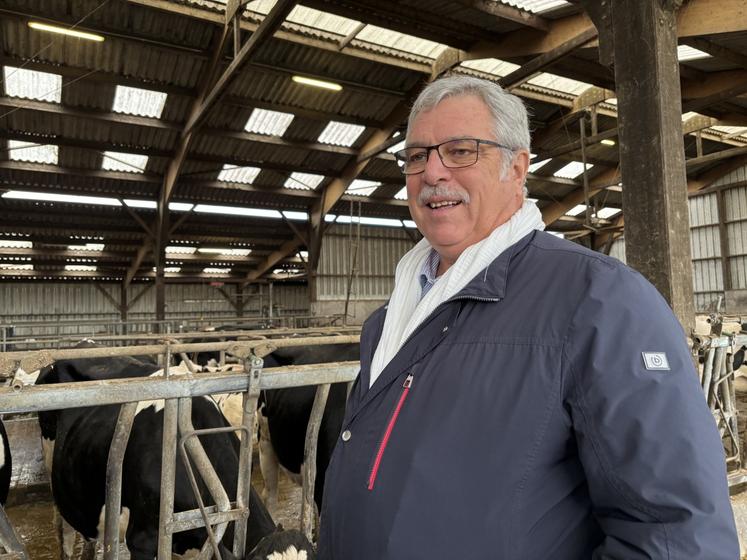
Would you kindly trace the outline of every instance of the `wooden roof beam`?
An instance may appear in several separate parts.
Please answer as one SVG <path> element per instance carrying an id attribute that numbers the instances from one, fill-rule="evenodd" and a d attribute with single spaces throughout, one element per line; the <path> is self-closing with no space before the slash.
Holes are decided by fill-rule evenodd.
<path id="1" fill-rule="evenodd" d="M 551 25 L 549 20 L 526 10 L 502 3 L 496 2 L 492 0 L 458 0 L 459 4 L 498 18 L 520 24 L 524 26 L 543 31 L 548 31 Z"/>

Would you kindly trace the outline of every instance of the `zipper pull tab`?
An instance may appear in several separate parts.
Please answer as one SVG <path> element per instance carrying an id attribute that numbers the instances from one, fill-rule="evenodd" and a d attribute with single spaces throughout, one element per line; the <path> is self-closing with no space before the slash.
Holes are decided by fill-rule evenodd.
<path id="1" fill-rule="evenodd" d="M 403 388 L 407 388 L 408 389 L 411 387 L 413 379 L 413 374 L 408 374 L 403 384 Z"/>

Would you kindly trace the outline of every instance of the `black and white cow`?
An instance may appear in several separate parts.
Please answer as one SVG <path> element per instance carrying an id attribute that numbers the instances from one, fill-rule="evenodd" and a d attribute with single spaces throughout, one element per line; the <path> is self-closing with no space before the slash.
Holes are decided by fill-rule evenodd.
<path id="1" fill-rule="evenodd" d="M 278 464 L 284 467 L 299 483 L 303 461 L 306 432 L 316 392 L 316 386 L 302 386 L 263 391 L 260 397 L 260 464 L 265 484 L 265 499 L 271 511 L 277 506 Z M 326 471 L 333 449 L 341 430 L 347 397 L 347 383 L 338 383 L 331 386 L 320 428 L 318 442 L 314 499 L 319 509 L 321 505 Z M 359 360 L 359 344 L 329 344 L 304 347 L 293 347 L 281 348 L 264 358 L 264 368 Z"/>
<path id="2" fill-rule="evenodd" d="M 119 405 L 102 406 L 43 412 L 38 414 L 43 438 L 54 441 L 51 477 L 54 500 L 64 519 L 88 540 L 103 538 L 106 467 L 109 449 L 119 413 Z M 121 525 L 126 526 L 126 543 L 133 560 L 152 560 L 157 553 L 162 438 L 163 430 L 163 401 L 141 402 L 133 424 L 123 464 Z M 246 558 L 256 560 L 279 557 L 290 560 L 313 560 L 313 547 L 298 531 L 279 531 L 256 492 L 252 489 L 250 497 L 250 515 L 248 523 Z M 159 375 L 158 366 L 143 363 L 129 357 L 115 357 L 58 361 L 51 370 L 40 375 L 38 384 L 59 383 Z M 238 441 L 234 434 L 223 433 L 201 438 L 201 442 L 229 496 L 235 495 L 238 469 Z M 205 397 L 197 397 L 192 399 L 192 421 L 196 429 L 223 427 L 227 422 L 213 401 Z M 174 511 L 192 510 L 198 507 L 189 485 L 184 466 L 177 460 Z M 180 554 L 201 548 L 207 537 L 204 528 L 173 534 L 173 552 Z M 233 537 L 233 527 L 229 526 L 224 539 L 229 548 Z M 201 483 L 201 492 L 207 505 L 214 503 Z M 249 551 L 258 546 L 267 552 L 260 557 Z M 221 551 L 224 558 L 233 558 L 225 549 Z"/>
<path id="3" fill-rule="evenodd" d="M 0 505 L 5 505 L 9 492 L 10 484 L 11 480 L 12 462 L 8 435 L 4 424 L 0 419 L 0 438 L 1 442 L 0 449 Z"/>

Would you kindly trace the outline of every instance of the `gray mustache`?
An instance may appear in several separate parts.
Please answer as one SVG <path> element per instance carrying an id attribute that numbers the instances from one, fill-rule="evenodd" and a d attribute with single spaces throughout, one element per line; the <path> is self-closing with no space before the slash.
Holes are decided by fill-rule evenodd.
<path id="1" fill-rule="evenodd" d="M 459 200 L 469 205 L 470 199 L 469 194 L 465 191 L 444 186 L 435 186 L 425 185 L 418 194 L 417 199 L 417 203 L 422 206 L 427 204 L 432 199 L 437 197 L 446 198 L 453 200 Z"/>

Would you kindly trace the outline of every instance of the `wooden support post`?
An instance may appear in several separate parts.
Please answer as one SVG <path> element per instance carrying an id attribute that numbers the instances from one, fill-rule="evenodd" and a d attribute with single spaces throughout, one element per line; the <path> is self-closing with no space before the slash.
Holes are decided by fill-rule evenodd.
<path id="1" fill-rule="evenodd" d="M 618 0 L 604 4 L 608 10 L 607 21 L 611 28 L 617 88 L 621 170 L 623 181 L 623 204 L 626 224 L 625 235 L 627 262 L 649 279 L 667 300 L 686 331 L 690 331 L 694 323 L 694 310 L 686 178 L 681 116 L 681 96 L 677 54 L 677 24 L 675 12 L 682 0 Z M 583 0 L 584 5 L 596 4 L 598 0 Z"/>
<path id="2" fill-rule="evenodd" d="M 235 304 L 236 314 L 238 318 L 243 317 L 244 312 L 244 308 L 246 301 L 244 298 L 244 292 L 245 284 L 239 283 L 236 286 L 236 300 Z"/>

